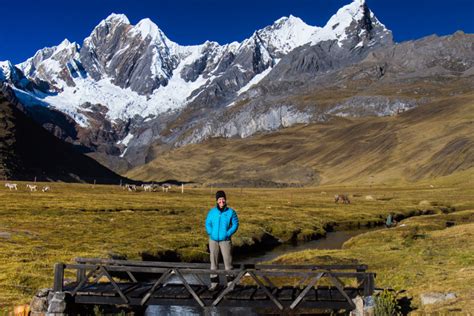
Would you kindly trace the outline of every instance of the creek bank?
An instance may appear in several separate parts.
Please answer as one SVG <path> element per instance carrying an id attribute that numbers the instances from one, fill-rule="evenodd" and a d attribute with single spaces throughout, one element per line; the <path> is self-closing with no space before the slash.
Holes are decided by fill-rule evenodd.
<path id="1" fill-rule="evenodd" d="M 353 237 L 357 234 L 382 228 L 385 224 L 386 219 L 385 215 L 379 215 L 378 217 L 366 220 L 330 222 L 325 223 L 322 228 L 316 227 L 311 231 L 302 231 L 298 229 L 292 232 L 290 238 L 283 240 L 267 232 L 262 231 L 261 235 L 252 237 L 251 242 L 247 242 L 237 245 L 233 244 L 233 251 L 234 261 L 245 260 L 249 260 L 254 257 L 261 257 L 277 248 L 282 247 L 286 248 L 289 252 L 311 249 L 312 246 L 305 247 L 306 244 L 323 240 L 330 233 L 342 232 L 340 237 L 346 234 L 351 235 L 341 243 Z M 162 250 L 155 253 L 141 252 L 142 261 L 188 262 L 197 263 L 204 263 L 208 262 L 208 255 L 203 252 L 192 255 L 183 256 L 178 250 Z M 404 219 L 416 216 L 432 215 L 439 213 L 449 214 L 456 211 L 453 206 L 438 206 L 420 209 L 413 209 L 406 211 L 393 211 L 393 218 L 398 222 Z M 351 234 L 351 231 L 359 232 L 355 234 Z M 126 260 L 125 256 L 120 258 Z M 299 250 L 294 250 L 296 246 Z"/>

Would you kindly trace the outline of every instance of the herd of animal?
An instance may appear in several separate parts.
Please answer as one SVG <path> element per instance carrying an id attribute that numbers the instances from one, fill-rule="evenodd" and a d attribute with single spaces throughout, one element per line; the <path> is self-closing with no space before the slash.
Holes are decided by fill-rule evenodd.
<path id="1" fill-rule="evenodd" d="M 9 189 L 10 191 L 14 190 L 18 190 L 18 185 L 15 183 L 5 183 L 5 187 Z M 38 191 L 38 185 L 26 184 L 26 189 L 32 192 Z M 47 192 L 51 191 L 51 187 L 49 186 L 42 186 L 41 191 L 43 192 Z"/>
<path id="2" fill-rule="evenodd" d="M 131 192 L 135 192 L 141 190 L 147 192 L 156 192 L 161 186 L 161 188 L 163 192 L 167 192 L 171 189 L 172 185 L 167 183 L 165 183 L 160 185 L 156 184 L 143 184 L 140 186 L 138 186 L 134 184 L 126 184 L 122 185 L 122 190 L 127 190 Z M 181 187 L 182 193 L 183 191 L 183 184 Z"/>
<path id="3" fill-rule="evenodd" d="M 143 184 L 140 186 L 133 184 L 125 184 L 121 186 L 123 190 L 127 190 L 131 192 L 141 191 L 150 192 L 156 192 L 161 186 L 162 192 L 167 192 L 171 189 L 172 185 L 167 183 L 165 183 L 160 185 L 156 184 Z M 19 187 L 17 183 L 5 183 L 5 187 L 11 191 L 13 190 L 18 191 Z M 35 192 L 39 190 L 38 185 L 34 184 L 26 184 L 25 188 L 31 192 Z M 51 186 L 42 186 L 41 189 L 42 192 L 47 192 L 51 191 Z M 184 188 L 182 184 L 181 189 L 183 193 Z"/>
<path id="4" fill-rule="evenodd" d="M 167 183 L 165 183 L 160 185 L 156 184 L 143 184 L 140 186 L 133 184 L 125 184 L 121 186 L 123 190 L 127 190 L 131 192 L 135 192 L 140 190 L 146 192 L 156 192 L 161 186 L 162 192 L 167 192 L 171 189 L 172 185 Z M 334 197 L 336 203 L 340 202 L 344 204 L 350 204 L 351 202 L 348 195 L 344 194 L 336 194 Z M 18 185 L 15 183 L 5 183 L 5 187 L 10 190 L 18 190 Z M 38 185 L 26 184 L 26 188 L 31 192 L 38 191 Z M 43 192 L 48 192 L 51 190 L 51 186 L 43 186 L 41 190 Z M 184 189 L 182 184 L 181 189 L 183 193 Z"/>

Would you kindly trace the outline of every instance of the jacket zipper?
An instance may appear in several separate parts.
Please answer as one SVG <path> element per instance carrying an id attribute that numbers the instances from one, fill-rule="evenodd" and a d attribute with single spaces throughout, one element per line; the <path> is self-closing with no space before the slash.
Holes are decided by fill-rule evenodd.
<path id="1" fill-rule="evenodd" d="M 220 241 L 220 233 L 219 235 L 220 229 L 220 222 L 222 213 L 220 212 L 219 216 L 218 229 L 218 241 Z"/>

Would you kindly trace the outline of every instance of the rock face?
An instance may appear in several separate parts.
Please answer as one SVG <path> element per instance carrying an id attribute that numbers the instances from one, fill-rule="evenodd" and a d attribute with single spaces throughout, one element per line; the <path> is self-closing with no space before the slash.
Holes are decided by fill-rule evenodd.
<path id="1" fill-rule="evenodd" d="M 182 46 L 170 40 L 157 25 L 146 18 L 133 26 L 125 15 L 112 14 L 95 27 L 81 45 L 65 40 L 57 46 L 40 50 L 31 58 L 15 67 L 8 62 L 0 62 L 0 80 L 13 87 L 17 98 L 25 105 L 28 113 L 56 136 L 73 144 L 82 151 L 92 153 L 114 169 L 142 164 L 153 159 L 160 150 L 202 141 L 210 137 L 247 137 L 259 132 L 272 131 L 293 125 L 327 120 L 334 116 L 380 116 L 397 114 L 425 102 L 422 98 L 409 98 L 392 93 L 380 95 L 372 93 L 371 87 L 444 76 L 449 78 L 468 77 L 474 74 L 473 36 L 460 33 L 446 37 L 433 36 L 420 40 L 394 45 L 391 32 L 376 17 L 363 0 L 355 0 L 342 8 L 322 27 L 311 26 L 294 16 L 284 17 L 256 32 L 240 43 L 236 42 L 224 45 L 209 41 L 197 46 Z M 355 82 L 359 83 L 359 90 L 351 94 L 347 92 Z M 324 97 L 330 93 L 336 98 Z"/>

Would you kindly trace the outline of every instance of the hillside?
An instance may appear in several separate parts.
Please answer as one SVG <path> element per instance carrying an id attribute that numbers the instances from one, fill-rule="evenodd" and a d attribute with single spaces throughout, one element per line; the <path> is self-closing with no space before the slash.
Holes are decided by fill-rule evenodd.
<path id="1" fill-rule="evenodd" d="M 31 180 L 35 179 L 46 181 L 68 181 L 93 182 L 95 179 L 97 183 L 117 183 L 123 178 L 101 165 L 94 160 L 75 151 L 72 146 L 60 140 L 38 125 L 10 102 L 4 93 L 0 91 L 0 175 L 1 179 Z"/>
<path id="2" fill-rule="evenodd" d="M 444 87 L 448 91 L 460 94 L 449 96 L 441 87 L 431 101 L 414 109 L 390 117 L 334 118 L 328 122 L 294 126 L 269 134 L 262 134 L 244 139 L 212 139 L 200 144 L 193 144 L 164 153 L 158 158 L 145 165 L 134 169 L 127 173 L 128 177 L 146 180 L 161 180 L 171 178 L 206 183 L 245 186 L 271 186 L 333 184 L 386 184 L 401 183 L 450 175 L 463 170 L 474 173 L 474 92 L 459 92 L 467 87 L 459 83 Z"/>

